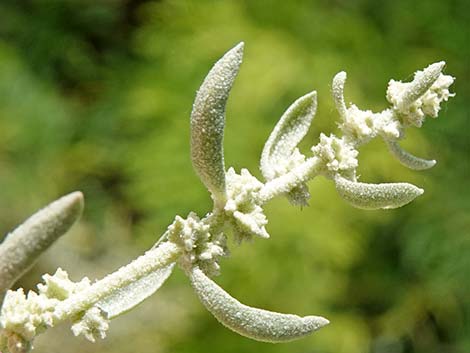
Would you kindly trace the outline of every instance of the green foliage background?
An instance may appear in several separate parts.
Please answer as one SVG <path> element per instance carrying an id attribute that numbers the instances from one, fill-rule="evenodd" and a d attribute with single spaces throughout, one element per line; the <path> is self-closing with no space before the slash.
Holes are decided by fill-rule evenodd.
<path id="1" fill-rule="evenodd" d="M 246 43 L 244 62 L 228 105 L 225 144 L 227 166 L 246 167 L 259 178 L 258 163 L 261 148 L 280 115 L 294 99 L 315 88 L 319 95 L 319 108 L 311 132 L 302 144 L 306 149 L 318 141 L 319 132 L 335 132 L 337 118 L 330 96 L 330 79 L 340 70 L 348 71 L 346 98 L 364 108 L 380 110 L 386 107 L 385 90 L 389 78 L 409 80 L 413 72 L 441 59 L 447 62 L 446 72 L 458 78 L 453 89 L 458 95 L 445 105 L 438 120 L 428 119 L 421 130 L 410 130 L 405 145 L 418 155 L 439 159 L 435 169 L 414 173 L 399 165 L 386 151 L 384 144 L 377 140 L 361 149 L 360 173 L 364 182 L 409 181 L 426 189 L 425 195 L 404 208 L 391 211 L 365 211 L 353 209 L 338 198 L 332 184 L 320 178 L 310 183 L 311 206 L 300 211 L 281 198 L 267 205 L 271 239 L 231 247 L 232 257 L 222 262 L 222 275 L 215 280 L 242 302 L 276 311 L 323 315 L 332 320 L 330 326 L 309 337 L 292 343 L 273 345 L 246 340 L 221 326 L 198 302 L 182 272 L 177 271 L 153 298 L 112 323 L 108 339 L 92 344 L 73 336 L 65 325 L 37 338 L 36 352 L 189 352 L 456 353 L 470 352 L 470 211 L 468 103 L 469 99 L 469 8 L 467 0 L 389 1 L 308 1 L 292 0 L 240 1 L 128 0 L 6 1 L 0 1 L 0 230 L 3 235 L 39 207 L 70 191 L 83 190 L 87 206 L 81 222 L 52 248 L 19 284 L 31 289 L 44 272 L 53 272 L 59 265 L 70 272 L 75 281 L 85 275 L 95 279 L 124 264 L 152 245 L 177 213 L 184 216 L 192 209 L 202 215 L 210 209 L 210 197 L 192 170 L 189 154 L 189 118 L 194 94 L 210 67 L 224 52 L 242 40 Z"/>

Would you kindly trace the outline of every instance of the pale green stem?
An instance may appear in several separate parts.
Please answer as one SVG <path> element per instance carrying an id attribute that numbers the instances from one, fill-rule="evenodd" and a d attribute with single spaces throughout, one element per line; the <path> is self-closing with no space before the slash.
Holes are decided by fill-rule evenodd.
<path id="1" fill-rule="evenodd" d="M 275 197 L 286 193 L 317 175 L 322 164 L 320 159 L 316 157 L 306 159 L 306 161 L 290 171 L 290 172 L 272 180 L 266 183 L 260 191 L 258 196 L 260 201 L 264 203 Z"/>
<path id="2" fill-rule="evenodd" d="M 58 305 L 55 310 L 54 317 L 56 323 L 76 314 L 89 308 L 102 299 L 108 296 L 117 290 L 123 288 L 158 269 L 166 266 L 176 261 L 180 254 L 180 250 L 178 246 L 170 242 L 164 242 L 157 247 L 150 250 L 130 263 L 111 274 L 96 282 L 86 290 L 70 297 Z"/>

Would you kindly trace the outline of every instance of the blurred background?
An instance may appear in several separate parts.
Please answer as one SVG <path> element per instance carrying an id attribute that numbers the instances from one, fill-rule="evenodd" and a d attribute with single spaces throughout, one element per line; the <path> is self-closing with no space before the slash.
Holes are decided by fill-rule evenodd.
<path id="1" fill-rule="evenodd" d="M 240 246 L 230 242 L 231 257 L 222 261 L 222 275 L 215 280 L 243 303 L 276 311 L 327 316 L 332 322 L 327 328 L 296 342 L 274 345 L 248 340 L 222 327 L 199 303 L 183 273 L 177 269 L 160 291 L 133 311 L 113 321 L 107 339 L 93 344 L 81 337 L 75 339 L 66 324 L 37 338 L 35 352 L 131 352 L 148 353 L 185 352 L 452 353 L 470 352 L 470 211 L 468 102 L 469 98 L 469 5 L 467 0 L 387 1 L 364 0 L 308 1 L 110 0 L 0 1 L 0 234 L 5 234 L 36 210 L 69 191 L 82 190 L 87 202 L 83 217 L 67 236 L 61 239 L 17 285 L 32 289 L 45 272 L 53 273 L 58 266 L 67 270 L 75 281 L 86 275 L 94 280 L 120 267 L 150 247 L 177 215 L 186 216 L 192 209 L 201 216 L 211 209 L 210 197 L 193 171 L 189 155 L 189 117 L 195 92 L 215 60 L 241 40 L 246 42 L 244 62 L 228 103 L 225 142 L 226 166 L 249 169 L 257 178 L 260 150 L 279 117 L 295 99 L 315 88 L 319 93 L 319 107 L 311 131 L 302 144 L 304 151 L 317 142 L 319 133 L 337 132 L 337 117 L 330 95 L 331 79 L 339 70 L 347 70 L 346 98 L 362 108 L 378 111 L 387 107 L 385 92 L 388 79 L 411 80 L 413 72 L 441 59 L 447 62 L 446 72 L 458 78 L 451 89 L 458 94 L 444 105 L 438 120 L 428 119 L 422 129 L 409 129 L 403 145 L 416 155 L 439 160 L 436 168 L 421 172 L 408 171 L 389 155 L 379 139 L 361 148 L 359 172 L 363 181 L 378 182 L 408 181 L 426 189 L 424 195 L 402 209 L 387 211 L 365 211 L 352 208 L 338 197 L 331 182 L 318 178 L 310 183 L 311 206 L 301 210 L 290 205 L 286 199 L 276 199 L 267 205 L 269 240 L 258 239 Z"/>

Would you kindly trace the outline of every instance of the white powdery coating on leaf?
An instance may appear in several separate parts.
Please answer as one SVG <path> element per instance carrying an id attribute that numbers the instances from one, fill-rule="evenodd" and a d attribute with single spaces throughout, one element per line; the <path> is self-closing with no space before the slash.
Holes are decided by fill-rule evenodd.
<path id="1" fill-rule="evenodd" d="M 332 94 L 335 105 L 338 112 L 343 119 L 346 117 L 347 110 L 344 98 L 344 89 L 345 83 L 347 76 L 346 72 L 342 71 L 335 75 L 333 79 L 332 88 Z"/>
<path id="2" fill-rule="evenodd" d="M 294 166 L 301 163 L 306 159 L 300 153 L 296 147 L 307 133 L 313 119 L 315 115 L 317 104 L 316 98 L 317 96 L 316 92 L 312 92 L 297 99 L 287 110 L 280 119 L 267 141 L 263 149 L 260 165 L 263 176 L 268 180 L 270 180 L 285 173 Z"/>
<path id="3" fill-rule="evenodd" d="M 288 173 L 292 170 L 305 162 L 305 157 L 296 147 L 300 141 L 304 138 L 307 133 L 316 112 L 317 104 L 317 93 L 314 91 L 299 98 L 290 106 L 280 119 L 267 141 L 263 149 L 260 164 L 261 171 L 266 180 L 270 180 Z M 310 197 L 307 184 L 302 184 L 289 191 L 286 195 L 290 202 L 295 205 L 306 206 Z"/>
<path id="4" fill-rule="evenodd" d="M 328 324 L 328 320 L 322 317 L 316 316 L 310 316 L 302 317 L 295 315 L 278 313 L 256 308 L 250 307 L 241 303 L 226 292 L 208 277 L 198 268 L 193 268 L 189 274 L 192 285 L 199 298 L 204 305 L 216 318 L 220 322 L 228 328 L 242 335 L 255 340 L 274 343 L 289 341 L 297 339 L 309 334 Z"/>
<path id="5" fill-rule="evenodd" d="M 436 160 L 428 160 L 417 157 L 402 149 L 396 141 L 386 140 L 387 145 L 392 154 L 398 159 L 401 164 L 411 169 L 416 170 L 425 170 L 431 168 L 436 164 Z"/>
<path id="6" fill-rule="evenodd" d="M 249 173 L 248 169 L 242 169 L 239 176 L 232 167 L 227 172 L 226 176 L 227 180 L 227 201 L 224 210 L 235 230 L 235 236 L 239 242 L 246 238 L 249 239 L 254 235 L 264 238 L 269 238 L 269 235 L 264 227 L 268 222 L 261 206 L 261 201 L 258 196 L 263 184 Z"/>
<path id="7" fill-rule="evenodd" d="M 388 209 L 397 208 L 405 205 L 412 201 L 423 193 L 423 190 L 409 183 L 391 183 L 373 184 L 358 182 L 354 182 L 338 176 L 335 179 L 336 188 L 341 197 L 355 207 L 363 209 Z"/>
<path id="8" fill-rule="evenodd" d="M 80 216 L 83 209 L 83 196 L 81 192 L 74 192 L 63 197 L 53 202 L 33 215 L 6 237 L 4 241 L 0 246 L 0 293 L 8 288 L 33 265 L 37 258 L 71 227 Z"/>
<path id="9" fill-rule="evenodd" d="M 393 109 L 398 112 L 406 125 L 413 125 L 417 127 L 421 127 L 426 116 L 436 118 L 440 109 L 440 105 L 443 101 L 447 101 L 449 97 L 453 97 L 455 94 L 449 92 L 449 87 L 454 82 L 454 78 L 448 75 L 440 74 L 444 66 L 444 62 L 440 62 L 431 65 L 422 71 L 417 71 L 413 81 L 409 83 L 403 83 L 399 81 L 390 80 L 387 91 L 387 100 L 393 105 Z"/>
<path id="10" fill-rule="evenodd" d="M 146 276 L 132 283 L 128 287 L 121 288 L 95 305 L 105 312 L 108 319 L 111 319 L 121 314 L 130 310 L 155 293 L 171 274 L 174 267 L 174 262 L 165 267 L 160 268 Z"/>
<path id="11" fill-rule="evenodd" d="M 196 96 L 191 116 L 191 157 L 194 168 L 203 182 L 212 194 L 215 200 L 223 201 L 225 196 L 225 170 L 223 152 L 223 139 L 225 120 L 225 108 L 228 97 L 242 61 L 243 51 L 243 43 L 240 43 L 224 55 L 214 66 L 206 77 Z"/>

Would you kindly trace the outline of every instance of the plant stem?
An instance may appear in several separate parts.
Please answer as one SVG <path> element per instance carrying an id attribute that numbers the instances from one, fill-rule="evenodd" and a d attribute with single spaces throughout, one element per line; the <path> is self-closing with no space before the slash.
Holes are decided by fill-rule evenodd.
<path id="1" fill-rule="evenodd" d="M 321 160 L 316 157 L 310 157 L 305 162 L 293 169 L 288 173 L 283 175 L 268 182 L 264 185 L 259 194 L 259 199 L 264 203 L 275 197 L 286 193 L 303 183 L 313 178 L 317 174 L 321 164 Z"/>
<path id="2" fill-rule="evenodd" d="M 125 287 L 158 269 L 166 266 L 173 262 L 175 262 L 180 254 L 180 249 L 176 244 L 169 242 L 163 242 L 158 246 L 148 251 L 124 267 L 96 282 L 86 290 L 70 297 L 59 304 L 56 308 L 54 315 L 54 324 L 71 316 L 89 308 L 107 296 L 117 290 Z"/>

